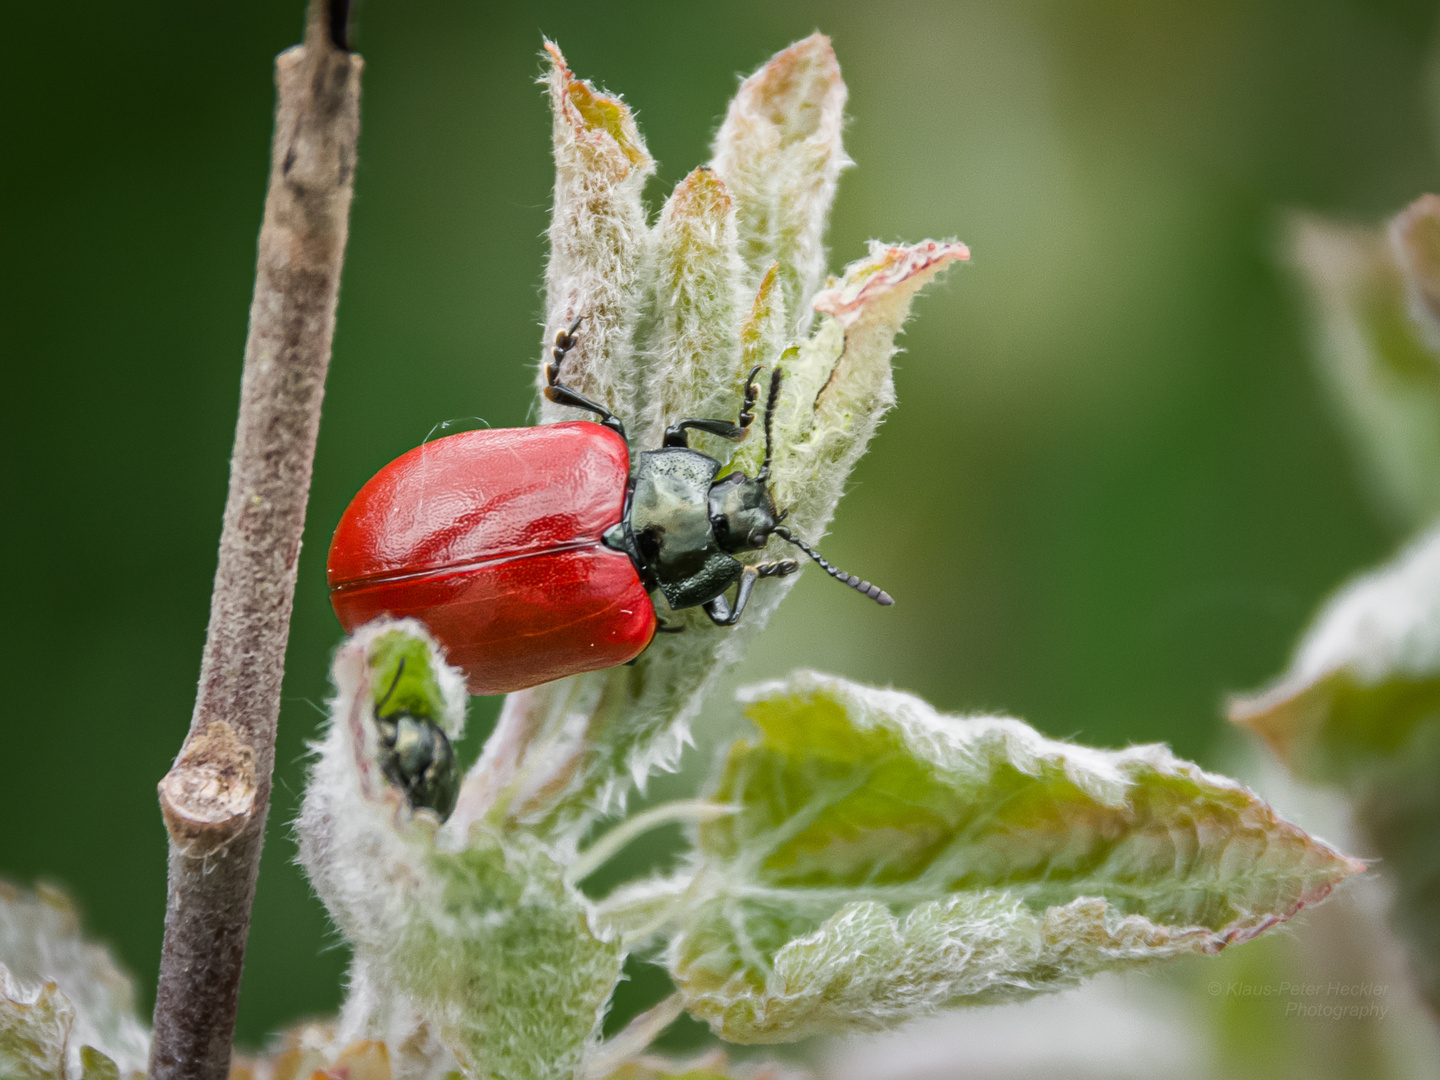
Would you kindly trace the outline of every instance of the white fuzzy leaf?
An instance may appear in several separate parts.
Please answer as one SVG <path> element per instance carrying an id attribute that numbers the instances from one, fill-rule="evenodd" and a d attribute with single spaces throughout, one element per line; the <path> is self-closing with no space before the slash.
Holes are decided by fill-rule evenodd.
<path id="1" fill-rule="evenodd" d="M 659 446 L 665 427 L 684 417 L 735 417 L 745 374 L 740 369 L 739 338 L 742 310 L 750 301 L 744 286 L 744 267 L 738 255 L 735 208 L 723 182 L 711 169 L 697 168 L 677 186 L 662 210 L 654 240 L 655 337 L 651 348 L 653 377 L 646 388 L 644 411 L 628 431 L 635 446 Z"/>
<path id="2" fill-rule="evenodd" d="M 738 209 L 741 252 L 749 268 L 752 290 L 770 265 L 778 263 L 782 294 L 791 334 L 804 335 L 813 317 L 810 301 L 825 276 L 826 262 L 823 240 L 840 172 L 850 163 L 842 147 L 841 133 L 847 92 L 829 39 L 818 32 L 779 53 L 740 86 L 714 143 L 712 165 L 729 187 Z"/>
<path id="3" fill-rule="evenodd" d="M 1212 953 L 1250 938 L 1324 898 L 1338 881 L 1364 867 L 1287 823 L 1244 787 L 1175 758 L 1161 745 L 1106 752 L 1047 739 L 1016 719 L 942 716 L 916 697 L 805 672 L 743 693 L 761 736 L 732 747 L 712 798 L 740 811 L 700 825 L 695 882 L 678 902 L 680 928 L 667 953 L 672 974 L 689 1008 L 725 1038 L 743 1043 L 787 1041 L 823 1031 L 878 1028 L 949 1005 L 1013 1000 L 1072 984 L 1099 971 L 1191 953 Z"/>
<path id="4" fill-rule="evenodd" d="M 67 1047 L 74 1020 L 74 1008 L 53 981 L 29 986 L 17 979 L 0 963 L 0 1075 L 9 1080 L 66 1080 Z"/>
<path id="5" fill-rule="evenodd" d="M 365 627 L 336 654 L 334 719 L 318 752 L 298 825 L 301 861 L 338 926 L 354 947 L 365 991 L 364 1009 L 348 1009 L 343 1039 L 384 1039 L 396 1028 L 396 1013 L 411 1007 L 432 1026 L 468 1075 L 533 1080 L 570 1078 L 598 1027 L 604 1005 L 620 974 L 620 949 L 591 932 L 586 900 L 564 883 L 561 865 L 529 834 L 439 823 L 429 811 L 413 812 L 378 767 L 374 713 L 379 647 L 398 634 L 423 645 L 435 689 L 429 712 L 449 732 L 458 733 L 465 702 L 463 679 L 447 666 L 418 622 L 380 623 Z"/>
<path id="6" fill-rule="evenodd" d="M 634 335 L 647 283 L 644 275 L 649 231 L 641 193 L 654 166 L 628 108 L 620 99 L 604 94 L 572 73 L 555 43 L 545 43 L 550 65 L 546 78 L 553 117 L 553 148 L 556 176 L 549 236 L 550 256 L 546 271 L 546 322 L 538 380 L 541 387 L 554 336 L 579 316 L 585 317 L 579 341 L 564 363 L 563 382 L 625 417 L 637 415 L 641 383 L 634 360 Z M 542 400 L 540 416 L 543 422 L 593 417 L 593 415 Z"/>
<path id="7" fill-rule="evenodd" d="M 0 994 L 0 1027 L 11 1035 L 0 1034 L 0 1077 L 30 1074 L 5 1070 L 19 1068 L 6 1055 L 7 1039 L 15 1037 L 16 1024 L 36 1038 L 45 1032 L 45 1056 L 59 1045 L 61 1075 L 87 1076 L 86 1058 L 91 1059 L 89 1074 L 105 1067 L 101 1059 L 121 1076 L 130 1077 L 146 1071 L 150 1034 L 137 1015 L 133 985 L 104 948 L 83 939 L 78 914 L 66 897 L 53 888 L 43 887 L 32 894 L 0 882 L 0 970 L 7 971 Z"/>

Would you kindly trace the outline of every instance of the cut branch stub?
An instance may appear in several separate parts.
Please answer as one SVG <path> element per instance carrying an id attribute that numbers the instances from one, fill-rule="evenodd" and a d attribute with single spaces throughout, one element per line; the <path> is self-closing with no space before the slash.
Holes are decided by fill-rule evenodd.
<path id="1" fill-rule="evenodd" d="M 181 853 L 194 859 L 215 855 L 229 845 L 251 820 L 257 796 L 253 749 L 238 737 L 233 727 L 223 721 L 212 721 L 202 735 L 188 740 L 179 759 L 158 785 L 161 807 L 169 836 Z"/>

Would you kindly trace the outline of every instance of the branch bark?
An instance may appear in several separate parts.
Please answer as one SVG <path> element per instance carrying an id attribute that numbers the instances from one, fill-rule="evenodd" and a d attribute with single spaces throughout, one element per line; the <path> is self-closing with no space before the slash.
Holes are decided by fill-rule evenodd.
<path id="1" fill-rule="evenodd" d="M 360 58 L 348 52 L 348 0 L 310 0 L 304 44 L 279 55 L 275 64 L 278 98 L 269 178 L 245 355 L 239 419 L 197 700 L 187 738 L 172 768 L 159 785 L 160 802 L 170 839 L 168 900 L 150 1066 L 152 1080 L 224 1080 L 228 1073 L 244 954 L 269 802 L 279 701 L 300 546 L 348 226 L 359 125 Z"/>

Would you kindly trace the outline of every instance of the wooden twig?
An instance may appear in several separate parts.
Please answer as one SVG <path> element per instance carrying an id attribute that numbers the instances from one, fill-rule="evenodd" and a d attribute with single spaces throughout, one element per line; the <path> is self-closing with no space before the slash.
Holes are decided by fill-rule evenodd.
<path id="1" fill-rule="evenodd" d="M 257 274 L 245 352 L 240 409 L 197 701 L 186 742 L 158 790 L 170 841 L 168 900 L 150 1066 L 151 1078 L 222 1080 L 228 1075 L 241 972 L 268 808 L 284 659 L 324 384 L 331 348 L 356 158 L 361 60 L 348 52 L 348 0 L 310 0 L 304 44 L 276 58 L 278 97 L 268 189 L 258 247 Z"/>

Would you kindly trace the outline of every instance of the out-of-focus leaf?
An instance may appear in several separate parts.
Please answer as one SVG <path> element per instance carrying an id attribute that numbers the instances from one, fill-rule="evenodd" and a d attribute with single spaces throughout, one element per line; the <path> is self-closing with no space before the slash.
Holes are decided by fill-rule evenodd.
<path id="1" fill-rule="evenodd" d="M 1355 578 L 1326 603 L 1301 641 L 1289 669 L 1268 690 L 1230 702 L 1229 718 L 1254 730 L 1299 776 L 1314 781 L 1350 782 L 1361 779 L 1400 754 L 1420 724 L 1440 717 L 1440 527 L 1418 538 L 1391 563 Z"/>
<path id="2" fill-rule="evenodd" d="M 389 1053 L 385 1043 L 377 1041 L 361 1041 L 347 1046 L 337 1057 L 333 1064 L 322 1070 L 311 1080 L 391 1080 L 392 1076 Z"/>
<path id="3" fill-rule="evenodd" d="M 1388 238 L 1382 231 L 1342 226 L 1313 217 L 1297 218 L 1290 232 L 1291 257 L 1309 296 L 1317 369 L 1331 392 L 1332 402 L 1360 450 L 1362 466 L 1384 510 L 1401 525 L 1413 526 L 1430 521 L 1440 510 L 1440 333 L 1435 300 L 1440 291 L 1436 254 L 1437 200 L 1428 195 L 1395 220 Z"/>
<path id="4" fill-rule="evenodd" d="M 1411 314 L 1432 354 L 1440 361 L 1440 197 L 1424 194 L 1393 220 L 1389 232 L 1392 251 L 1402 276 Z"/>
<path id="5" fill-rule="evenodd" d="M 66 1080 L 67 1046 L 75 1018 L 74 1007 L 53 981 L 29 987 L 16 980 L 4 965 L 0 965 L 0 1076 L 8 1080 Z"/>
<path id="6" fill-rule="evenodd" d="M 1191 953 L 1213 953 L 1254 936 L 1324 898 L 1337 882 L 1364 867 L 1280 818 L 1252 792 L 1149 745 L 1110 753 L 1047 739 L 1014 719 L 944 717 L 911 695 L 867 688 L 812 672 L 745 692 L 760 737 L 732 747 L 712 798 L 740 811 L 700 826 L 696 875 L 667 958 L 687 1008 L 732 1042 L 776 1042 L 827 1030 L 879 1028 L 948 1004 L 977 1004 L 1022 998 L 1071 984 L 1095 972 Z"/>
<path id="7" fill-rule="evenodd" d="M 103 1075 L 103 1057 L 121 1077 L 144 1074 L 149 1053 L 149 1033 L 137 1014 L 132 982 L 116 965 L 106 949 L 83 939 L 78 913 L 67 897 L 52 887 L 42 886 L 32 893 L 0 882 L 0 968 L 8 969 L 13 987 L 39 997 L 30 1015 L 64 1016 L 69 1058 L 61 1064 L 72 1073 Z M 86 1067 L 82 1054 L 89 1047 L 91 1064 Z M 10 1077 L 0 1066 L 0 1077 Z"/>
<path id="8" fill-rule="evenodd" d="M 1394 883 L 1393 923 L 1410 944 L 1416 983 L 1436 1013 L 1440 1015 L 1440 529 L 1439 525 L 1417 539 L 1392 562 L 1352 580 L 1324 606 L 1301 641 L 1289 669 L 1267 690 L 1231 701 L 1229 718 L 1255 731 L 1301 779 L 1341 785 L 1354 800 L 1359 825 L 1380 859 L 1380 873 Z"/>
<path id="9" fill-rule="evenodd" d="M 685 1062 L 647 1055 L 625 1063 L 604 1078 L 592 1078 L 592 1080 L 806 1080 L 807 1074 L 775 1063 L 749 1061 L 732 1063 L 722 1051 L 714 1051 L 698 1059 Z"/>
<path id="10" fill-rule="evenodd" d="M 419 1029 L 389 1040 L 369 1039 L 348 1042 L 339 1035 L 334 1024 L 311 1021 L 292 1027 L 281 1034 L 266 1054 L 256 1057 L 237 1057 L 232 1064 L 229 1080 L 401 1080 L 463 1080 L 454 1059 L 434 1045 L 423 1047 L 416 1044 L 426 1042 L 425 1021 L 419 1020 Z"/>

